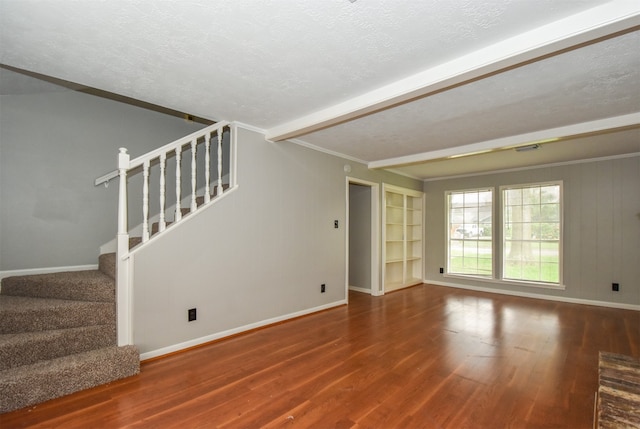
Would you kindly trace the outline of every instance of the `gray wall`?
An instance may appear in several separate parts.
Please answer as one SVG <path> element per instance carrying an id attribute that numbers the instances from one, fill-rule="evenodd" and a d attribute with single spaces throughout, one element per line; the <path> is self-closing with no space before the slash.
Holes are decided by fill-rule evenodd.
<path id="1" fill-rule="evenodd" d="M 238 141 L 238 189 L 210 208 L 143 248 L 135 255 L 134 286 L 134 341 L 143 354 L 290 314 L 345 301 L 346 199 L 347 186 L 344 164 L 353 164 L 349 176 L 378 183 L 383 181 L 415 189 L 422 188 L 422 182 L 386 172 L 370 171 L 365 166 L 289 143 L 269 143 L 259 133 L 240 129 Z M 187 323 L 187 309 L 197 307 L 198 321 Z M 321 283 L 326 284 L 326 293 L 320 294 Z M 334 220 L 340 220 L 340 229 L 334 229 Z"/>
<path id="2" fill-rule="evenodd" d="M 94 179 L 115 169 L 119 146 L 127 147 L 131 155 L 135 157 L 203 127 L 199 124 L 189 124 L 182 119 L 50 85 L 42 85 L 52 92 L 2 95 L 0 99 L 0 271 L 96 264 L 100 245 L 114 238 L 117 225 L 117 179 L 108 189 L 93 186 Z M 2 78 L 6 78 L 14 72 L 2 69 Z M 22 81 L 29 80 L 39 81 L 26 75 Z"/>
<path id="3" fill-rule="evenodd" d="M 385 182 L 413 189 L 422 189 L 422 182 L 384 171 L 370 171 L 367 166 L 288 143 L 271 143 L 255 132 L 241 130 L 238 151 L 238 189 L 210 209 L 166 234 L 136 254 L 135 278 L 134 337 L 143 353 L 244 326 L 345 300 L 346 192 L 345 164 L 351 164 L 349 176 L 372 182 Z M 203 127 L 174 117 L 50 85 L 43 85 L 44 91 L 0 96 L 0 273 L 15 270 L 97 264 L 99 246 L 113 239 L 116 233 L 117 180 L 108 188 L 93 186 L 95 178 L 115 169 L 118 147 L 125 146 L 133 158 Z M 198 307 L 198 320 L 188 324 L 185 310 Z M 327 284 L 327 293 L 319 294 L 320 283 Z M 333 229 L 333 220 L 340 220 L 340 229 Z M 129 181 L 136 186 L 141 178 L 135 177 Z"/>
<path id="4" fill-rule="evenodd" d="M 373 191 L 371 187 L 354 184 L 349 184 L 349 286 L 352 286 L 364 289 L 371 289 L 371 250 L 372 246 L 371 239 L 371 194 Z"/>
<path id="5" fill-rule="evenodd" d="M 425 277 L 427 281 L 442 282 L 454 284 L 584 300 L 639 305 L 640 301 L 640 156 L 527 170 L 446 180 L 425 182 L 426 206 L 425 239 L 426 248 Z M 563 254 L 565 291 L 478 281 L 443 276 L 438 270 L 445 265 L 445 191 L 490 186 L 495 187 L 495 199 L 499 197 L 499 186 L 503 185 L 541 182 L 562 179 L 564 192 L 564 245 Z M 620 282 L 620 292 L 611 292 L 611 282 Z M 499 203 L 496 201 L 495 222 L 498 226 L 500 221 Z M 494 228 L 498 234 L 500 228 Z"/>

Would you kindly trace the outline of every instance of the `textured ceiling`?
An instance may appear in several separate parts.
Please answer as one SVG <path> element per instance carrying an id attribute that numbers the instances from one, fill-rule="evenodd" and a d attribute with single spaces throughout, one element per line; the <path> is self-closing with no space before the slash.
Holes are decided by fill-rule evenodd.
<path id="1" fill-rule="evenodd" d="M 443 92 L 350 122 L 304 136 L 305 141 L 337 151 L 344 145 L 349 146 L 352 156 L 371 161 L 465 145 L 492 139 L 637 112 L 640 106 L 640 32 L 634 32 L 549 58 Z"/>
<path id="2" fill-rule="evenodd" d="M 236 120 L 268 131 L 323 110 L 328 111 L 365 95 L 525 34 L 552 27 L 557 21 L 568 20 L 566 38 L 585 31 L 594 34 L 587 43 L 557 48 L 555 52 L 449 87 L 380 111 L 373 103 L 372 114 L 337 117 L 336 125 L 309 133 L 297 132 L 296 141 L 370 163 L 417 155 L 421 161 L 439 157 L 440 150 L 462 150 L 485 142 L 640 112 L 640 34 L 632 25 L 640 25 L 640 2 L 622 0 L 611 2 L 592 0 L 425 0 L 419 1 L 349 0 L 254 0 L 173 2 L 144 0 L 74 1 L 0 0 L 0 63 L 215 120 Z M 402 167 L 390 161 L 385 164 L 423 178 L 478 172 L 478 163 L 465 158 L 438 162 L 452 168 L 435 170 L 433 162 Z M 624 10 L 633 18 L 620 35 L 618 26 L 600 34 L 587 19 L 578 18 L 595 7 Z M 625 143 L 614 144 L 617 153 L 640 152 L 640 136 L 634 130 L 621 135 Z M 559 154 L 552 162 L 567 158 L 564 141 L 544 148 Z M 509 168 L 518 164 L 501 155 L 491 168 Z M 613 156 L 612 149 L 588 152 L 593 156 Z M 575 159 L 584 157 L 577 149 Z"/>

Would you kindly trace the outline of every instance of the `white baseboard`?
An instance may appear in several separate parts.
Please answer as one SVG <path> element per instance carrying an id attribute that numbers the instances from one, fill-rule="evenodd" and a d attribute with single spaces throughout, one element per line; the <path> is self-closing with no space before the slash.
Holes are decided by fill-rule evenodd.
<path id="1" fill-rule="evenodd" d="M 570 303 L 613 308 L 640 311 L 640 305 L 602 301 L 574 298 L 531 293 L 498 289 L 466 285 L 462 284 L 430 280 L 425 279 L 423 283 L 449 287 L 484 292 L 529 298 L 541 299 L 545 300 Z"/>
<path id="2" fill-rule="evenodd" d="M 74 271 L 94 270 L 99 268 L 97 264 L 91 265 L 72 266 L 54 267 L 40 268 L 26 269 L 16 270 L 0 271 L 0 280 L 7 277 L 28 275 L 45 274 L 61 272 Z"/>
<path id="3" fill-rule="evenodd" d="M 350 290 L 354 291 L 371 295 L 371 289 L 368 289 L 355 286 L 349 286 L 349 290 Z"/>
<path id="4" fill-rule="evenodd" d="M 220 332 L 162 348 L 140 354 L 140 360 L 143 361 L 203 344 L 237 334 L 266 326 L 291 319 L 339 306 L 347 304 L 347 300 L 341 300 L 335 302 L 312 308 L 276 317 Z"/>

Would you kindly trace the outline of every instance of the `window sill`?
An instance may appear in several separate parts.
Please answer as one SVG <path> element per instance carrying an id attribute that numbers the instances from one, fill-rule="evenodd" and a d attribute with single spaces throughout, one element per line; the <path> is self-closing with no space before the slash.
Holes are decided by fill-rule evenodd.
<path id="1" fill-rule="evenodd" d="M 444 274 L 443 277 L 456 279 L 477 281 L 496 284 L 514 286 L 523 286 L 539 289 L 566 290 L 566 285 L 562 284 L 558 284 L 538 282 L 521 281 L 513 280 L 507 280 L 492 278 L 469 275 Z"/>

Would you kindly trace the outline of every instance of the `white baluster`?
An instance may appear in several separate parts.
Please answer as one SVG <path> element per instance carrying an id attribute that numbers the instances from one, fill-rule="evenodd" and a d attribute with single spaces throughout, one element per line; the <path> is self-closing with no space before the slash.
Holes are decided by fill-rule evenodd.
<path id="1" fill-rule="evenodd" d="M 218 183 L 216 195 L 219 196 L 223 194 L 222 175 L 222 129 L 219 129 L 217 133 L 218 146 L 217 155 L 217 161 L 218 179 Z"/>
<path id="2" fill-rule="evenodd" d="M 132 344 L 131 290 L 129 278 L 129 259 L 124 257 L 129 253 L 129 239 L 127 219 L 128 210 L 127 205 L 128 198 L 127 193 L 127 173 L 130 163 L 130 158 L 125 148 L 120 148 L 118 158 L 119 184 L 118 215 L 118 227 L 116 256 L 117 318 L 117 342 L 119 346 Z"/>
<path id="3" fill-rule="evenodd" d="M 235 123 L 229 126 L 229 130 L 230 134 L 229 138 L 230 144 L 230 149 L 228 158 L 229 160 L 229 181 L 228 183 L 230 187 L 234 187 L 237 183 L 237 154 L 238 140 L 237 125 Z"/>
<path id="4" fill-rule="evenodd" d="M 149 174 L 150 160 L 145 160 L 143 166 L 143 199 L 142 203 L 143 219 L 143 224 L 142 241 L 143 243 L 149 240 L 149 226 L 148 222 L 149 210 Z"/>
<path id="5" fill-rule="evenodd" d="M 162 153 L 160 156 L 160 189 L 159 200 L 160 208 L 158 232 L 162 232 L 166 229 L 165 208 L 165 202 L 166 194 L 165 196 L 166 180 L 165 176 L 166 158 L 166 153 Z"/>
<path id="6" fill-rule="evenodd" d="M 205 204 L 210 202 L 210 134 L 208 131 L 205 137 L 205 191 L 204 200 Z"/>
<path id="7" fill-rule="evenodd" d="M 191 151 L 192 155 L 191 164 L 191 204 L 190 211 L 193 212 L 197 210 L 196 193 L 196 140 L 194 139 L 191 143 Z"/>
<path id="8" fill-rule="evenodd" d="M 175 150 L 176 156 L 176 201 L 175 222 L 180 221 L 182 217 L 181 206 L 181 152 L 182 148 L 178 146 Z"/>

